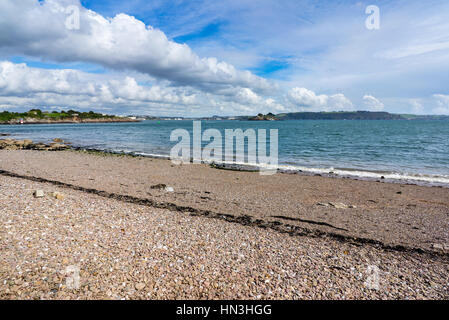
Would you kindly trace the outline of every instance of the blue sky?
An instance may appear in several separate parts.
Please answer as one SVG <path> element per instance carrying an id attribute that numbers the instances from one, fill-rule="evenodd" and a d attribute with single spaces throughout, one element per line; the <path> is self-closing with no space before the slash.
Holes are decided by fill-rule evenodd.
<path id="1" fill-rule="evenodd" d="M 276 78 L 277 71 L 283 70 L 288 74 L 290 63 L 297 54 L 318 54 L 327 49 L 326 42 L 312 49 L 307 49 L 301 52 L 282 46 L 276 47 L 264 46 L 264 35 L 278 37 L 277 32 L 285 33 L 290 28 L 296 28 L 313 25 L 315 19 L 324 19 L 335 10 L 341 10 L 341 4 L 336 4 L 336 1 L 286 1 L 282 2 L 274 1 L 231 1 L 220 3 L 210 3 L 210 1 L 144 1 L 140 0 L 126 1 L 81 1 L 84 6 L 109 17 L 125 12 L 148 24 L 160 29 L 172 40 L 181 43 L 185 43 L 197 50 L 222 59 L 229 58 L 226 52 L 232 51 L 236 56 L 232 62 L 261 76 Z M 251 61 L 245 60 L 245 51 L 252 51 L 252 48 L 262 46 L 261 50 L 270 49 L 267 53 L 259 52 L 258 58 Z M 358 15 L 363 23 L 365 16 L 363 12 L 359 10 Z M 221 55 L 220 48 L 226 50 Z M 239 54 L 243 60 L 239 60 Z M 351 2 L 347 2 L 349 7 Z"/>
<path id="2" fill-rule="evenodd" d="M 272 0 L 249 1 L 163 0 L 150 1 L 136 0 L 123 1 L 113 0 L 46 0 L 39 9 L 56 23 L 63 18 L 61 10 L 72 4 L 81 8 L 81 28 L 79 32 L 60 34 L 42 23 L 30 22 L 30 28 L 19 27 L 16 38 L 22 37 L 22 45 L 0 36 L 0 60 L 17 64 L 23 63 L 42 76 L 48 71 L 54 79 L 56 70 L 80 72 L 76 77 L 86 79 L 94 87 L 83 102 L 82 98 L 87 92 L 81 92 L 75 100 L 82 101 L 82 106 L 91 106 L 93 101 L 106 110 L 147 113 L 192 115 L 225 114 L 242 114 L 262 112 L 341 110 L 369 110 L 411 113 L 449 113 L 449 2 L 437 0 L 360 1 Z M 25 19 L 12 2 L 0 12 L 0 32 L 9 32 L 14 25 L 14 21 L 1 22 L 2 14 L 16 15 L 15 20 Z M 368 30 L 364 22 L 368 17 L 365 11 L 369 5 L 376 5 L 380 11 L 380 29 Z M 0 106 L 5 108 L 20 100 L 11 88 L 1 93 Z M 112 51 L 90 53 L 103 45 L 107 41 L 117 47 Z M 129 89 L 125 93 L 115 81 L 124 81 L 128 78 L 133 79 L 138 87 L 128 80 Z M 26 9 L 32 11 L 37 0 L 24 0 Z M 66 100 L 51 96 L 52 103 L 64 105 Z M 105 30 L 93 33 L 99 18 Z M 35 35 L 42 37 L 40 42 L 28 40 Z M 36 98 L 27 100 L 31 103 L 45 103 Z M 32 91 L 37 95 L 45 96 L 45 92 Z M 89 47 L 90 52 L 78 48 L 84 46 Z M 151 31 L 141 29 L 142 23 Z M 64 82 L 75 81 L 73 76 Z M 164 53 L 171 61 L 165 61 Z M 77 48 L 71 42 L 78 42 Z M 151 96 L 146 90 L 153 90 Z"/>

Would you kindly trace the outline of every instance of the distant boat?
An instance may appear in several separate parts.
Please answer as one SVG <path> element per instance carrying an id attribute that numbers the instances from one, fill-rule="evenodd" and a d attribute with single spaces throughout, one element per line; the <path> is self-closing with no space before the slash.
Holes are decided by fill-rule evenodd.
<path id="1" fill-rule="evenodd" d="M 23 125 L 24 121 L 21 117 L 20 122 L 21 125 L 22 123 Z"/>

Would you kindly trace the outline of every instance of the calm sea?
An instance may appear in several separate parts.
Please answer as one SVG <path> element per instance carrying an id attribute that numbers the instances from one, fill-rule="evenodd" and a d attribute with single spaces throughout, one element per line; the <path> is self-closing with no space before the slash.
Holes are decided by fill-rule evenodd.
<path id="1" fill-rule="evenodd" d="M 400 179 L 420 181 L 424 183 L 449 184 L 449 121 L 385 121 L 294 120 L 284 121 L 202 121 L 202 130 L 213 128 L 221 131 L 224 138 L 224 129 L 279 129 L 279 164 L 285 169 L 324 173 L 332 171 L 336 174 L 356 176 L 376 179 L 382 176 L 388 179 Z M 172 147 L 177 142 L 170 142 L 170 133 L 175 129 L 185 129 L 192 132 L 192 121 L 145 121 L 138 123 L 74 124 L 0 126 L 0 133 L 10 133 L 15 138 L 29 138 L 35 141 L 47 142 L 56 137 L 69 141 L 75 146 L 114 151 L 134 152 L 145 155 L 160 156 L 168 156 Z"/>

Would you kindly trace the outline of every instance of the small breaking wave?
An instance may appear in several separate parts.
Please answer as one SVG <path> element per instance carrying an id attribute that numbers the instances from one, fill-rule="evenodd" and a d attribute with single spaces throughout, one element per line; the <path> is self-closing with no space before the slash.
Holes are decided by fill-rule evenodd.
<path id="1" fill-rule="evenodd" d="M 407 173 L 370 170 L 362 170 L 349 168 L 317 167 L 309 167 L 291 164 L 280 164 L 276 165 L 260 163 L 252 163 L 233 161 L 218 161 L 215 159 L 204 159 L 200 162 L 207 164 L 217 164 L 226 167 L 253 171 L 264 170 L 277 170 L 281 172 L 292 173 L 318 174 L 327 176 L 338 177 L 344 177 L 356 179 L 375 180 L 382 180 L 390 182 L 405 183 L 412 183 L 420 185 L 441 186 L 449 187 L 449 175 L 434 175 L 414 173 Z M 120 152 L 135 155 L 154 158 L 170 160 L 170 156 L 162 154 L 158 154 L 141 152 L 135 152 L 127 150 L 115 150 L 115 152 Z"/>

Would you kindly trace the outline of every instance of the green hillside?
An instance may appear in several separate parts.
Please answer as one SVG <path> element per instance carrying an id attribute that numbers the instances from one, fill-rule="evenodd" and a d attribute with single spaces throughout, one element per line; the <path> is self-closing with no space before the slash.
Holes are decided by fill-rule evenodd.
<path id="1" fill-rule="evenodd" d="M 73 110 L 64 111 L 60 111 L 44 112 L 38 109 L 31 109 L 30 111 L 21 113 L 4 111 L 0 113 L 0 122 L 6 122 L 14 120 L 26 119 L 49 120 L 63 120 L 76 118 L 81 119 L 85 119 L 116 118 L 112 115 L 105 115 L 91 111 L 89 112 L 81 112 Z"/>

